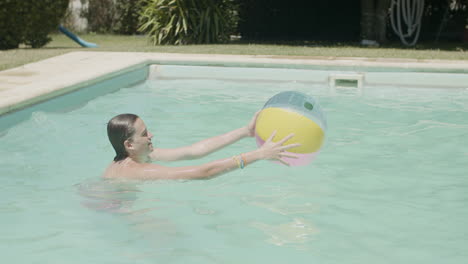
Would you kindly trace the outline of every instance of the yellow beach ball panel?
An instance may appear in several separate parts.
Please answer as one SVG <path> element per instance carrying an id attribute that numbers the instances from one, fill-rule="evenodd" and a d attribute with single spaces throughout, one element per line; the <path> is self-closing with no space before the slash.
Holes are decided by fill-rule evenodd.
<path id="1" fill-rule="evenodd" d="M 300 143 L 301 146 L 287 150 L 296 153 L 310 153 L 318 151 L 322 145 L 324 138 L 324 132 L 320 126 L 308 118 L 296 112 L 286 109 L 274 107 L 270 107 L 262 110 L 257 119 L 256 124 L 256 130 L 257 134 L 262 140 L 266 141 L 275 130 L 277 131 L 274 141 L 275 143 L 293 132 L 295 136 L 284 143 L 286 144 Z"/>

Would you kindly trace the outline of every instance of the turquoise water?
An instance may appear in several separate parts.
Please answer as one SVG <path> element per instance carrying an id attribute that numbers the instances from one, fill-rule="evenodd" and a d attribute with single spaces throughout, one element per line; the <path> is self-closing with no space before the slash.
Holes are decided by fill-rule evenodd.
<path id="1" fill-rule="evenodd" d="M 36 111 L 27 120 L 16 125 L 0 135 L 0 192 L 0 249 L 4 263 L 426 263 L 466 263 L 468 259 L 468 177 L 468 149 L 465 141 L 468 136 L 468 90 L 383 87 L 368 87 L 360 98 L 348 92 L 331 93 L 325 85 L 291 81 L 257 82 L 208 80 L 167 80 L 150 81 L 93 99 L 81 107 L 53 112 Z M 103 170 L 112 159 L 113 152 L 106 138 L 106 122 L 117 113 L 130 112 L 140 115 L 154 135 L 153 145 L 165 148 L 183 146 L 246 125 L 253 114 L 274 94 L 287 90 L 296 90 L 314 96 L 324 108 L 328 122 L 327 141 L 317 159 L 307 167 L 286 167 L 266 161 L 261 161 L 217 178 L 198 181 L 108 182 L 98 179 Z M 172 166 L 195 164 L 229 156 L 254 149 L 256 140 L 250 137 L 201 160 L 166 164 Z"/>

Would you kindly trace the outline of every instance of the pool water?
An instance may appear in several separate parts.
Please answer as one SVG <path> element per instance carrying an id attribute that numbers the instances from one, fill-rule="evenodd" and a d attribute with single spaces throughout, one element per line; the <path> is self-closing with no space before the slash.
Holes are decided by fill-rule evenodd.
<path id="1" fill-rule="evenodd" d="M 367 87 L 362 97 L 344 92 L 331 93 L 326 85 L 294 81 L 256 82 L 198 79 L 156 79 L 93 99 L 80 108 L 53 112 L 35 111 L 29 119 L 14 126 L 0 136 L 0 192 L 0 247 L 4 263 L 327 263 L 466 263 L 468 259 L 468 177 L 468 149 L 466 143 L 468 135 L 468 89 L 436 89 L 388 87 Z M 247 125 L 252 116 L 274 94 L 288 90 L 300 91 L 315 97 L 324 109 L 328 123 L 327 139 L 321 153 L 313 163 L 304 167 L 287 167 L 267 161 L 259 162 L 210 180 L 182 181 L 114 182 L 101 180 L 100 176 L 114 154 L 106 136 L 106 122 L 118 113 L 131 112 L 141 116 L 154 136 L 153 145 L 165 148 L 182 146 Z M 198 164 L 256 149 L 255 138 L 248 138 L 200 160 L 169 163 L 164 165 L 175 166 Z"/>

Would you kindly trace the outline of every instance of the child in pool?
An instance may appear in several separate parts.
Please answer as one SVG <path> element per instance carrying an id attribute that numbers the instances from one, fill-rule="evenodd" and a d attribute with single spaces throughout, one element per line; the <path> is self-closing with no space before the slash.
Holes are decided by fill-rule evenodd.
<path id="1" fill-rule="evenodd" d="M 151 163 L 153 161 L 172 161 L 194 159 L 200 158 L 246 137 L 254 137 L 255 123 L 259 112 L 257 112 L 248 125 L 224 134 L 207 139 L 188 146 L 171 149 L 154 148 L 151 141 L 153 136 L 148 130 L 142 119 L 133 114 L 121 114 L 114 117 L 108 122 L 107 131 L 109 139 L 116 153 L 114 160 L 106 169 L 103 176 L 105 178 L 136 179 L 196 179 L 211 178 L 235 169 L 244 167 L 259 160 L 277 160 L 287 165 L 281 158 L 285 157 L 297 157 L 293 154 L 284 152 L 285 150 L 299 146 L 299 144 L 282 145 L 294 135 L 291 134 L 276 142 L 272 142 L 276 132 L 272 133 L 268 140 L 258 149 L 232 157 L 218 160 L 195 166 L 169 167 Z"/>

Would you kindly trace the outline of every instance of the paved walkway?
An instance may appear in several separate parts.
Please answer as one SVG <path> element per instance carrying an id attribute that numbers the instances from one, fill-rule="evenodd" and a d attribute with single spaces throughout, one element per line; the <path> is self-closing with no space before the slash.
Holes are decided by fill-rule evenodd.
<path id="1" fill-rule="evenodd" d="M 314 57 L 259 56 L 215 55 L 185 54 L 142 53 L 120 52 L 73 52 L 0 72 L 0 115 L 4 114 L 67 92 L 71 90 L 80 83 L 92 82 L 102 77 L 129 67 L 157 62 L 180 63 L 184 62 L 209 65 L 225 65 L 229 64 L 265 66 L 271 65 L 334 66 L 366 67 L 409 68 L 425 69 L 427 71 L 452 71 L 468 73 L 468 61 L 415 60 L 352 58 Z"/>

